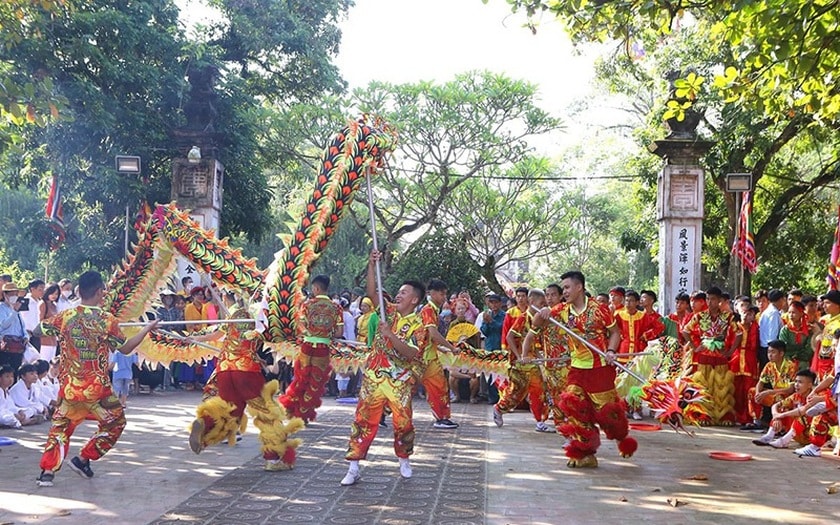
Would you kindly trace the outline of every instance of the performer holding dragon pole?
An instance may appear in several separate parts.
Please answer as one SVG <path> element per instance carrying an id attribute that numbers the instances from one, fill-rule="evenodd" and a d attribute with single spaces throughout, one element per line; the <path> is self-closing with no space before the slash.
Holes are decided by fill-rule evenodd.
<path id="1" fill-rule="evenodd" d="M 620 338 L 617 326 L 609 307 L 585 296 L 585 277 L 580 271 L 570 271 L 561 276 L 565 304 L 560 313 L 560 322 L 594 347 L 604 351 L 603 355 L 594 351 L 581 341 L 567 334 L 566 345 L 570 352 L 571 360 L 565 391 L 560 398 L 560 410 L 567 416 L 567 422 L 559 426 L 559 430 L 570 441 L 565 453 L 569 459 L 567 465 L 573 468 L 593 468 L 599 466 L 595 455 L 600 444 L 600 430 L 604 431 L 608 439 L 616 439 L 621 457 L 631 457 L 637 448 L 637 441 L 628 435 L 628 423 L 624 406 L 615 389 L 616 372 L 612 365 Z"/>
<path id="2" fill-rule="evenodd" d="M 280 385 L 275 379 L 266 383 L 262 373 L 261 360 L 257 354 L 264 337 L 249 323 L 224 324 L 221 329 L 203 336 L 194 336 L 192 340 L 216 340 L 224 337 L 222 350 L 219 356 L 215 376 L 215 384 L 218 395 L 205 400 L 196 408 L 197 417 L 192 424 L 189 442 L 191 448 L 197 455 L 206 447 L 227 439 L 232 445 L 235 441 L 236 433 L 244 421 L 242 417 L 246 407 L 254 419 L 254 423 L 260 432 L 259 438 L 267 472 L 292 469 L 295 461 L 295 450 L 301 441 L 287 437 L 303 428 L 303 422 L 295 417 L 284 423 L 286 417 L 285 410 L 274 400 Z M 246 308 L 238 304 L 233 293 L 224 293 L 223 300 L 231 319 L 246 319 L 250 317 Z"/>
<path id="3" fill-rule="evenodd" d="M 307 423 L 315 419 L 316 415 L 315 409 L 321 405 L 321 400 L 331 375 L 330 356 L 330 346 L 332 338 L 341 336 L 343 328 L 343 314 L 341 308 L 330 300 L 328 294 L 330 279 L 327 275 L 316 275 L 311 282 L 312 296 L 302 304 L 300 319 L 303 338 L 300 352 L 294 362 L 294 376 L 292 382 L 279 400 L 291 416 L 302 418 Z"/>
<path id="4" fill-rule="evenodd" d="M 414 370 L 420 366 L 423 352 L 429 343 L 429 337 L 421 318 L 415 311 L 417 307 L 425 298 L 425 290 L 421 282 L 407 281 L 402 284 L 393 303 L 385 303 L 385 318 L 380 321 L 372 342 L 362 381 L 355 417 L 351 430 L 346 459 L 350 462 L 348 472 L 341 481 L 342 486 L 354 485 L 360 477 L 359 461 L 365 459 L 369 448 L 376 435 L 385 404 L 391 409 L 394 433 L 394 450 L 399 460 L 401 477 L 410 478 L 413 472 L 408 458 L 413 453 L 415 433 L 412 418 L 412 386 L 415 380 Z M 367 293 L 379 307 L 380 296 L 377 292 L 376 264 L 382 254 L 374 249 L 370 257 L 367 276 Z"/>

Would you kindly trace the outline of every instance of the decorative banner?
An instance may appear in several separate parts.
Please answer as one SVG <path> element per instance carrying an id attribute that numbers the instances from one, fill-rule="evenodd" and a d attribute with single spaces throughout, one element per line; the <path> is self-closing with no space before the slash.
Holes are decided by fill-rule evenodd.
<path id="1" fill-rule="evenodd" d="M 54 235 L 49 241 L 49 248 L 56 251 L 64 240 L 66 235 L 65 226 L 63 218 L 63 208 L 60 190 L 58 184 L 58 176 L 52 175 L 51 184 L 45 212 L 47 218 L 50 219 L 50 227 L 53 231 Z"/>
<path id="2" fill-rule="evenodd" d="M 692 225 L 674 225 L 671 231 L 673 236 L 672 248 L 674 252 L 673 263 L 671 267 L 671 282 L 674 288 L 675 293 L 692 293 L 692 288 L 695 282 L 695 262 L 697 255 L 695 251 L 696 226 Z"/>
<path id="3" fill-rule="evenodd" d="M 742 198 L 742 203 L 739 218 L 739 233 L 734 240 L 731 252 L 734 255 L 740 260 L 743 268 L 754 274 L 757 270 L 757 256 L 754 241 L 754 236 L 751 217 L 752 213 L 751 196 L 749 191 L 743 193 Z"/>

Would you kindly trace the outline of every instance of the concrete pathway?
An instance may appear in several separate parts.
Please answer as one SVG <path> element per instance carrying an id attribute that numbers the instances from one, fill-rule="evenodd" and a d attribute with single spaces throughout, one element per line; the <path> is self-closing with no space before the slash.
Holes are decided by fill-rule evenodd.
<path id="1" fill-rule="evenodd" d="M 201 394 L 194 392 L 176 392 L 130 397 L 127 428 L 116 448 L 93 466 L 97 476 L 87 481 L 64 467 L 51 489 L 34 486 L 47 425 L 21 430 L 0 430 L 0 435 L 17 438 L 18 444 L 0 448 L 0 523 L 99 524 L 187 523 L 430 523 L 540 524 L 649 522 L 673 525 L 684 523 L 828 523 L 840 521 L 840 494 L 827 494 L 827 488 L 840 480 L 840 460 L 797 457 L 789 451 L 760 448 L 750 444 L 757 435 L 729 429 L 698 429 L 695 439 L 667 431 L 633 433 L 641 445 L 634 459 L 620 459 L 614 443 L 605 441 L 599 454 L 600 468 L 591 471 L 566 469 L 558 435 L 536 433 L 529 413 L 522 412 L 506 415 L 504 428 L 492 425 L 489 405 L 454 404 L 453 419 L 463 424 L 457 431 L 432 430 L 429 409 L 424 401 L 416 402 L 417 449 L 412 480 L 401 480 L 391 444 L 391 428 L 381 429 L 356 487 L 338 486 L 347 464 L 342 460 L 354 408 L 326 398 L 317 422 L 303 431 L 297 469 L 287 472 L 264 473 L 253 427 L 236 447 L 216 446 L 196 456 L 187 448 L 186 429 Z M 710 450 L 751 453 L 755 459 L 745 462 L 721 462 L 707 457 Z M 72 439 L 72 455 L 96 427 L 85 422 Z"/>

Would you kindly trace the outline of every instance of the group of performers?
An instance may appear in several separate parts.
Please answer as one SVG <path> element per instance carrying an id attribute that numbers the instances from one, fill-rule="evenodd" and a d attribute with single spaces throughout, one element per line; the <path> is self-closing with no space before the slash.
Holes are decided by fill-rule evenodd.
<path id="1" fill-rule="evenodd" d="M 742 423 L 746 413 L 757 421 L 771 412 L 767 433 L 754 443 L 785 448 L 793 440 L 803 446 L 796 453 L 815 457 L 829 438 L 829 429 L 837 424 L 837 345 L 840 340 L 840 290 L 823 295 L 824 318 L 809 325 L 815 354 L 809 369 L 785 358 L 786 342 L 776 339 L 769 344 L 767 364 L 755 375 L 755 307 L 738 304 L 740 319 L 722 305 L 722 291 L 713 287 L 690 298 L 690 307 L 665 318 L 654 312 L 655 294 L 614 289 L 607 300 L 588 296 L 584 274 L 574 271 L 561 275 L 561 282 L 540 290 L 516 289 L 516 306 L 509 309 L 503 325 L 503 345 L 509 356 L 508 378 L 493 409 L 493 421 L 501 428 L 504 416 L 527 397 L 539 431 L 561 432 L 569 468 L 596 468 L 601 431 L 617 442 L 621 457 L 631 457 L 638 442 L 628 435 L 629 417 L 638 418 L 638 406 L 625 402 L 616 387 L 616 366 L 622 368 L 651 342 L 672 333 L 684 343 L 676 346 L 691 357 L 680 373 L 705 391 L 704 408 L 694 423 L 720 425 Z M 342 310 L 328 298 L 329 277 L 319 275 L 311 280 L 312 296 L 300 305 L 301 347 L 294 364 L 294 380 L 282 394 L 276 381 L 265 382 L 259 351 L 264 341 L 262 332 L 251 322 L 229 323 L 207 333 L 189 337 L 191 343 L 219 341 L 218 363 L 190 429 L 189 446 L 196 453 L 225 439 L 232 444 L 246 423 L 245 408 L 254 418 L 267 471 L 291 470 L 300 440 L 289 437 L 314 419 L 331 372 L 330 345 L 342 330 Z M 403 282 L 393 301 L 382 304 L 374 270 L 381 253 L 372 251 L 368 264 L 367 294 L 376 314 L 372 316 L 365 368 L 346 455 L 350 467 L 340 484 L 353 485 L 361 478 L 359 461 L 364 460 L 386 410 L 392 414 L 394 446 L 402 478 L 411 478 L 414 437 L 412 402 L 418 384 L 424 384 L 437 428 L 458 428 L 450 419 L 449 388 L 438 351 L 456 352 L 468 340 L 476 343 L 476 331 L 452 330 L 463 337 L 446 339 L 438 330 L 438 317 L 447 296 L 446 284 L 434 279 L 427 288 L 416 280 Z M 131 353 L 158 324 L 151 322 L 127 339 L 114 317 L 99 308 L 105 286 L 98 272 L 87 272 L 79 278 L 81 304 L 42 323 L 41 332 L 57 336 L 61 348 L 60 399 L 41 462 L 38 486 L 50 486 L 69 451 L 69 440 L 77 425 L 86 418 L 98 420 L 99 430 L 70 462 L 71 468 L 85 478 L 94 476 L 90 464 L 112 448 L 125 427 L 125 414 L 108 381 L 109 352 Z M 222 297 L 231 319 L 249 319 L 248 309 L 230 292 Z"/>

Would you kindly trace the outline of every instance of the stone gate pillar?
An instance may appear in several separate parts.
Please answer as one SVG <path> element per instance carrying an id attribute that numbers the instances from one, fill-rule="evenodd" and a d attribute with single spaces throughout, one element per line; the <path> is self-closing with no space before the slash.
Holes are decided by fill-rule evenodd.
<path id="1" fill-rule="evenodd" d="M 674 299 L 678 293 L 690 293 L 701 288 L 701 262 L 704 209 L 704 169 L 698 162 L 712 144 L 708 142 L 678 139 L 663 139 L 655 142 L 650 149 L 666 161 L 658 180 L 657 195 L 657 219 L 659 223 L 659 299 L 661 313 L 666 314 L 674 310 Z"/>

